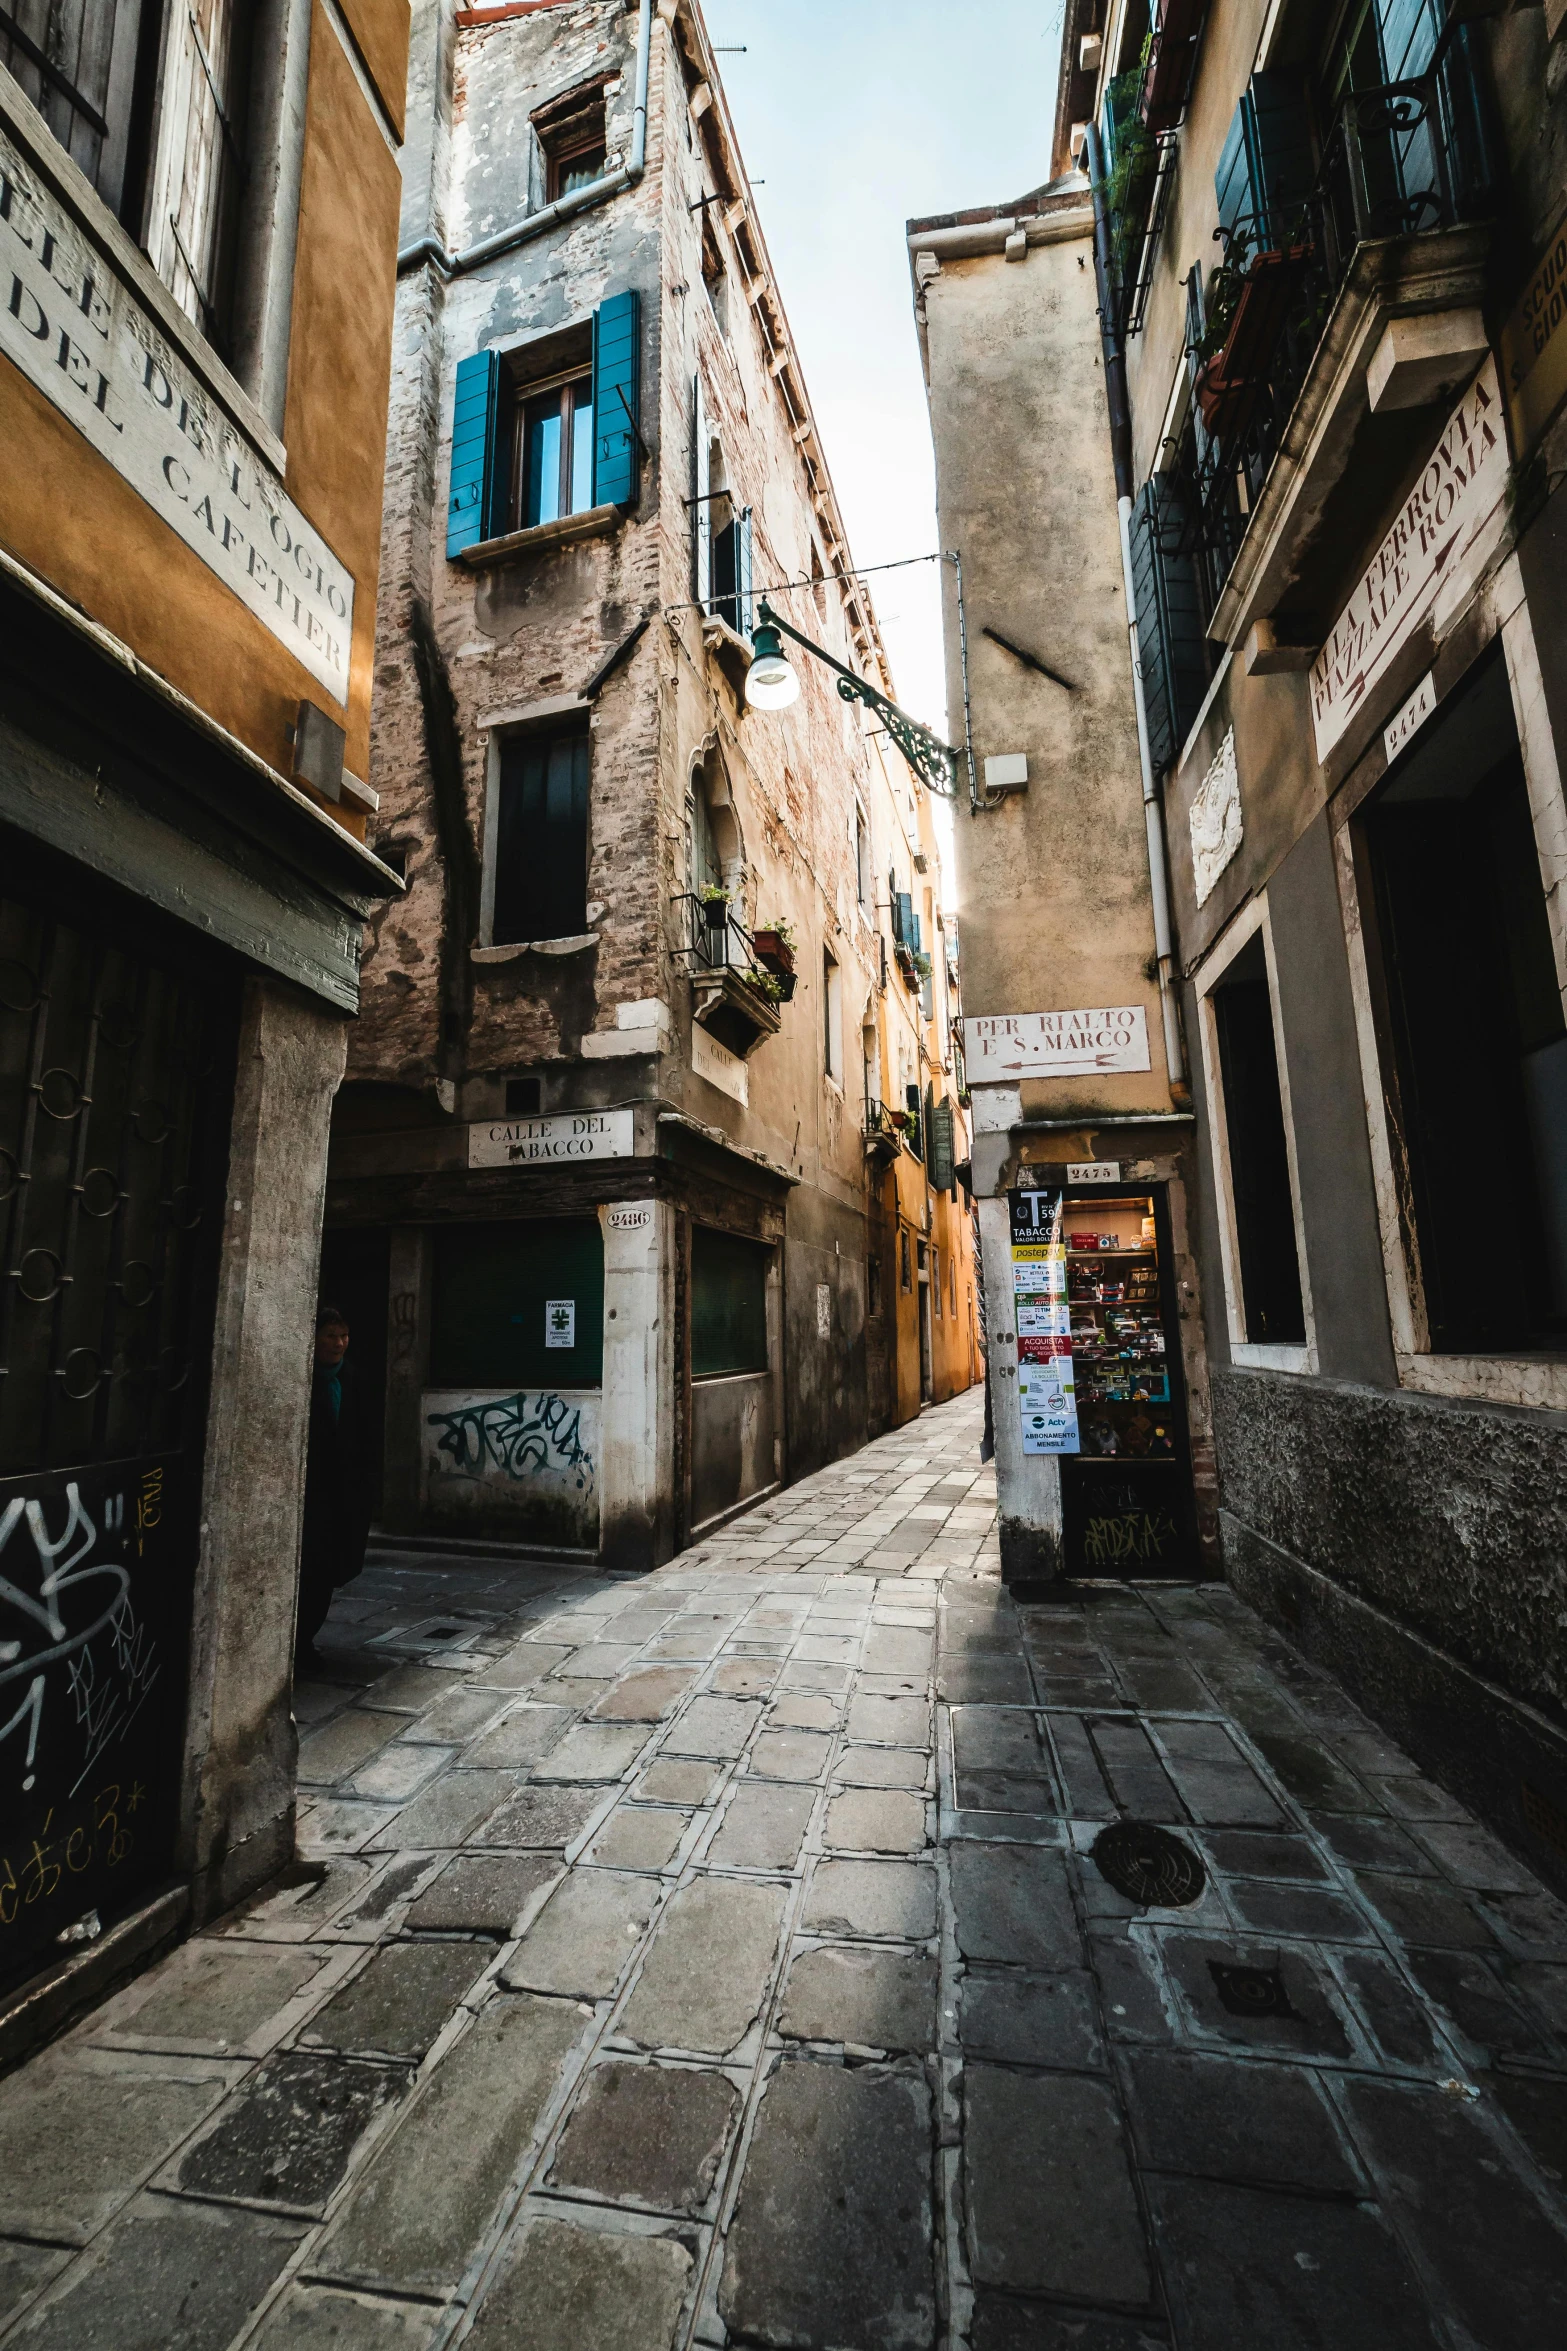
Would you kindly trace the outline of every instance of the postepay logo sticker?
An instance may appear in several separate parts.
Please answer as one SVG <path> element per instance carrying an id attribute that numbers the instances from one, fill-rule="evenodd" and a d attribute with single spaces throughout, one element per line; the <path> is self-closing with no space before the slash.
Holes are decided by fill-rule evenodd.
<path id="1" fill-rule="evenodd" d="M 559 1300 L 545 1302 L 545 1343 L 547 1348 L 572 1349 L 575 1344 L 575 1300 Z"/>

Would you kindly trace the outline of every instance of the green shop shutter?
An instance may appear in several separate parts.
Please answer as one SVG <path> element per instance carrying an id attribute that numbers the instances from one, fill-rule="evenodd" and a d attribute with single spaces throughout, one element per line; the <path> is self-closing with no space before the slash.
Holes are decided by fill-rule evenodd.
<path id="1" fill-rule="evenodd" d="M 1172 764 L 1199 710 L 1208 682 L 1206 644 L 1193 560 L 1180 552 L 1181 514 L 1177 494 L 1169 475 L 1151 475 L 1134 505 L 1130 530 L 1135 611 L 1152 766 L 1160 774 Z"/>
<path id="2" fill-rule="evenodd" d="M 936 1191 L 951 1192 L 955 1187 L 954 1114 L 952 1102 L 945 1098 L 933 1107 L 930 1120 L 930 1144 L 929 1181 Z"/>
<path id="3" fill-rule="evenodd" d="M 496 466 L 496 432 L 500 360 L 497 351 L 483 351 L 462 359 L 457 370 L 452 442 L 447 545 L 448 559 L 456 558 L 465 549 L 496 535 L 495 500 Z"/>
<path id="4" fill-rule="evenodd" d="M 593 313 L 592 390 L 594 426 L 593 504 L 631 506 L 636 502 L 638 483 L 640 352 L 640 297 L 634 289 L 612 296 Z"/>
<path id="5" fill-rule="evenodd" d="M 711 1228 L 694 1224 L 691 1237 L 691 1365 L 693 1379 L 767 1371 L 766 1282 L 772 1254 L 767 1246 Z"/>

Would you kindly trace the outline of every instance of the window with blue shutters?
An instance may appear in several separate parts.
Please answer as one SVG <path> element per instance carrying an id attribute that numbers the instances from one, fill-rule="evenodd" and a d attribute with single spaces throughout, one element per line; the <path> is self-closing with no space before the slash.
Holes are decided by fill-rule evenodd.
<path id="1" fill-rule="evenodd" d="M 1286 70 L 1255 72 L 1232 119 L 1215 177 L 1220 227 L 1249 253 L 1281 249 L 1298 233 L 1291 219 L 1310 192 L 1317 172 L 1305 85 L 1301 78 Z"/>
<path id="2" fill-rule="evenodd" d="M 638 491 L 640 350 L 640 298 L 634 289 L 610 297 L 593 315 L 592 401 L 594 421 L 593 504 L 635 505 Z"/>
<path id="3" fill-rule="evenodd" d="M 485 350 L 461 360 L 457 370 L 453 425 L 447 543 L 448 558 L 455 558 L 469 547 L 496 535 L 497 455 L 500 354 Z"/>
<path id="4" fill-rule="evenodd" d="M 513 531 L 537 528 L 602 505 L 634 506 L 637 495 L 639 438 L 640 306 L 635 292 L 614 295 L 592 315 L 590 355 L 586 320 L 523 352 L 484 351 L 467 356 L 458 365 L 454 409 L 447 543 L 449 558 Z"/>
<path id="5" fill-rule="evenodd" d="M 1209 661 L 1196 569 L 1192 556 L 1182 552 L 1183 514 L 1173 477 L 1157 473 L 1147 481 L 1134 506 L 1130 529 L 1135 615 L 1152 765 L 1157 774 L 1171 766 L 1196 718 L 1208 685 Z"/>

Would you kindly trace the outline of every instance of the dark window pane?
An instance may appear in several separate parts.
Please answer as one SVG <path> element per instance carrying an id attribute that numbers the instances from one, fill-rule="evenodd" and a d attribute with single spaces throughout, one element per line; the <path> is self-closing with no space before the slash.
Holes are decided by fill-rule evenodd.
<path id="1" fill-rule="evenodd" d="M 1397 1144 L 1406 1158 L 1430 1342 L 1439 1352 L 1561 1348 L 1567 1335 L 1567 1049 L 1536 843 L 1503 666 L 1494 659 L 1427 740 L 1402 764 L 1366 821 L 1398 1086 Z M 1484 1137 L 1481 1161 L 1454 1139 L 1454 1108 L 1460 1102 L 1465 1133 Z"/>
<path id="2" fill-rule="evenodd" d="M 585 732 L 562 736 L 510 738 L 502 747 L 492 937 L 496 944 L 578 935 L 586 930 L 589 740 Z"/>
<path id="3" fill-rule="evenodd" d="M 598 1386 L 602 1378 L 604 1276 L 601 1233 L 594 1217 L 436 1228 L 432 1309 L 431 1386 L 444 1389 L 564 1389 Z M 562 1299 L 575 1303 L 573 1347 L 546 1347 L 546 1306 Z"/>
<path id="4" fill-rule="evenodd" d="M 1299 1343 L 1306 1338 L 1288 1161 L 1268 983 L 1260 935 L 1237 959 L 1230 976 L 1214 993 L 1246 1338 L 1251 1343 Z"/>
<path id="5" fill-rule="evenodd" d="M 769 1252 L 765 1246 L 703 1227 L 694 1227 L 692 1237 L 692 1376 L 761 1371 L 768 1368 L 765 1291 Z"/>

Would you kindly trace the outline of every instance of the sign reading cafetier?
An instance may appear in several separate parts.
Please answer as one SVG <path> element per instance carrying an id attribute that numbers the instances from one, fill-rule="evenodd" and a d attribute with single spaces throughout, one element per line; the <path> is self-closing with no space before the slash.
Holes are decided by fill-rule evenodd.
<path id="1" fill-rule="evenodd" d="M 629 1108 L 561 1114 L 542 1117 L 473 1122 L 469 1127 L 469 1168 L 537 1165 L 632 1155 L 633 1147 L 633 1111 Z"/>
<path id="2" fill-rule="evenodd" d="M 122 477 L 266 626 L 340 706 L 347 701 L 355 581 L 288 497 L 268 466 L 165 337 L 135 291 L 0 127 L 0 350 L 58 408 Z"/>
<path id="3" fill-rule="evenodd" d="M 1321 762 L 1338 741 L 1392 659 L 1430 609 L 1441 584 L 1494 509 L 1505 488 L 1509 462 L 1495 359 L 1488 356 L 1454 413 L 1420 477 L 1349 600 L 1309 675 L 1317 757 Z"/>
<path id="4" fill-rule="evenodd" d="M 967 1017 L 962 1024 L 967 1075 L 972 1085 L 1024 1077 L 1046 1077 L 1150 1070 L 1145 1008 L 1129 1006 L 1023 1014 Z"/>

